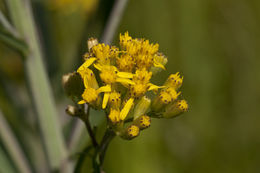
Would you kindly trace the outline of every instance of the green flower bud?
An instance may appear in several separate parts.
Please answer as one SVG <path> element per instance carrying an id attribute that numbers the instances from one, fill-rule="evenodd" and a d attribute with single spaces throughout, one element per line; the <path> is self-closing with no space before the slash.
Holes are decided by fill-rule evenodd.
<path id="1" fill-rule="evenodd" d="M 68 74 L 64 75 L 63 75 L 62 79 L 62 83 L 65 93 L 70 97 L 74 99 L 75 98 L 79 99 L 84 91 L 84 86 L 83 81 L 79 73 L 75 72 L 71 73 Z"/>
<path id="2" fill-rule="evenodd" d="M 177 101 L 170 105 L 166 107 L 164 114 L 163 112 L 163 117 L 166 118 L 173 118 L 179 115 L 184 112 L 187 112 L 188 110 L 188 105 L 186 101 L 184 100 L 177 100 Z"/>
<path id="3" fill-rule="evenodd" d="M 87 44 L 88 44 L 88 48 L 89 50 L 94 46 L 98 44 L 98 40 L 95 38 L 91 37 L 90 39 L 89 37 Z"/>
<path id="4" fill-rule="evenodd" d="M 149 108 L 151 104 L 151 100 L 145 96 L 143 96 L 137 104 L 134 109 L 134 114 L 133 112 L 134 119 L 136 119 L 140 116 L 145 114 Z"/>

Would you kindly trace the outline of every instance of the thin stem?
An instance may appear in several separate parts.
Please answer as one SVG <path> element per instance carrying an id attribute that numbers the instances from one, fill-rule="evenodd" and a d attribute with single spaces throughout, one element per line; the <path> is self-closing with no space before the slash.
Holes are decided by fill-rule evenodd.
<path id="1" fill-rule="evenodd" d="M 70 172 L 70 164 L 66 163 L 65 162 L 67 158 L 67 151 L 65 147 L 65 143 L 62 134 L 61 125 L 57 114 L 54 100 L 49 82 L 46 71 L 43 64 L 43 54 L 41 50 L 40 42 L 38 38 L 38 35 L 34 21 L 31 6 L 29 0 L 5 0 L 8 7 L 12 21 L 17 30 L 25 40 L 29 48 L 29 52 L 27 56 L 24 61 L 26 73 L 31 92 L 34 105 L 36 109 L 44 144 L 50 166 L 53 170 L 61 168 L 62 166 L 62 170 Z"/>
<path id="2" fill-rule="evenodd" d="M 17 141 L 15 136 L 12 132 L 11 128 L 9 127 L 8 123 L 5 119 L 1 111 L 0 109 L 0 137 L 1 137 L 7 151 L 10 155 L 11 158 L 17 167 L 20 173 L 28 173 L 32 172 L 29 165 L 28 161 L 19 145 L 18 141 Z"/>
<path id="3" fill-rule="evenodd" d="M 14 37 L 19 38 L 20 38 L 20 36 L 16 30 L 10 23 L 6 18 L 0 9 L 0 22 L 5 29 L 11 33 Z"/>
<path id="4" fill-rule="evenodd" d="M 103 165 L 104 159 L 108 146 L 113 138 L 116 136 L 114 132 L 115 131 L 113 131 L 109 129 L 107 129 L 104 136 L 103 137 L 103 138 L 100 145 L 99 151 L 99 155 L 100 167 L 104 166 Z"/>
<path id="5" fill-rule="evenodd" d="M 7 155 L 2 147 L 0 145 L 0 172 L 2 172 L 15 173 L 16 171 L 14 167 L 11 163 Z"/>
<path id="6" fill-rule="evenodd" d="M 101 41 L 104 43 L 109 44 L 111 43 L 117 28 L 118 28 L 119 23 L 122 17 L 122 15 L 127 4 L 128 0 L 116 0 L 116 1 L 111 12 L 107 23 L 105 27 Z"/>
<path id="7" fill-rule="evenodd" d="M 87 112 L 85 117 L 84 118 L 84 122 L 86 126 L 88 133 L 91 139 L 92 143 L 95 148 L 98 148 L 98 144 L 96 140 L 95 136 L 89 121 L 89 116 L 90 108 L 88 105 L 87 110 Z"/>

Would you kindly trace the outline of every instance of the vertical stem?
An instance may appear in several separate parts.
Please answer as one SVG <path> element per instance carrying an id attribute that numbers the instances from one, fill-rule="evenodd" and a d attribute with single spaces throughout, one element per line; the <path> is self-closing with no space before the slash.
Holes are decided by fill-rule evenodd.
<path id="1" fill-rule="evenodd" d="M 109 44 L 111 43 L 117 28 L 122 17 L 122 15 L 127 4 L 128 0 L 116 0 L 116 1 L 111 12 L 107 23 L 105 27 L 101 41 L 104 43 Z"/>
<path id="2" fill-rule="evenodd" d="M 84 122 L 86 126 L 88 133 L 91 139 L 92 143 L 95 148 L 98 148 L 98 144 L 96 140 L 95 136 L 92 130 L 92 128 L 89 121 L 89 116 L 90 108 L 88 105 L 87 110 L 87 112 L 84 118 Z"/>
<path id="3" fill-rule="evenodd" d="M 47 76 L 46 71 L 43 64 L 43 55 L 40 48 L 40 44 L 37 33 L 33 17 L 31 6 L 29 0 L 6 0 L 9 10 L 11 18 L 17 30 L 25 40 L 29 48 L 29 52 L 25 60 L 25 65 L 26 73 L 31 91 L 33 99 L 34 104 L 36 108 L 37 113 L 41 131 L 43 137 L 43 141 L 47 155 L 49 163 L 52 169 L 58 169 L 61 165 L 62 161 L 67 157 L 67 155 L 61 129 L 59 120 L 56 112 L 54 99 L 51 90 Z M 67 166 L 69 164 L 62 164 Z"/>
<path id="4" fill-rule="evenodd" d="M 103 165 L 104 159 L 106 152 L 107 149 L 109 144 L 110 144 L 111 140 L 115 137 L 115 133 L 112 130 L 108 129 L 107 128 L 105 135 L 104 135 L 100 145 L 99 152 L 100 154 L 99 155 L 100 167 L 104 166 Z"/>
<path id="5" fill-rule="evenodd" d="M 15 164 L 15 166 L 17 166 L 18 171 L 22 173 L 28 173 L 32 172 L 29 165 L 28 161 L 20 147 L 18 142 L 15 137 L 15 136 L 12 132 L 11 128 L 9 127 L 8 123 L 5 119 L 0 109 L 0 136 L 5 147 L 8 153 Z"/>
<path id="6" fill-rule="evenodd" d="M 15 173 L 16 172 L 13 166 L 14 165 L 11 165 L 10 161 L 7 156 L 2 147 L 0 147 L 0 172 L 1 172 Z"/>

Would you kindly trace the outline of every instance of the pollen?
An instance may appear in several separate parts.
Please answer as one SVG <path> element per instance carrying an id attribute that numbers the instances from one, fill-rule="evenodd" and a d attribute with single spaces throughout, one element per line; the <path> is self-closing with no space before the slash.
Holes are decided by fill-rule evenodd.
<path id="1" fill-rule="evenodd" d="M 122 54 L 117 60 L 118 69 L 121 71 L 128 72 L 132 72 L 135 65 L 135 63 L 133 57 L 127 54 Z"/>
<path id="2" fill-rule="evenodd" d="M 145 94 L 148 88 L 148 86 L 143 84 L 137 83 L 139 84 L 132 85 L 130 89 L 131 96 L 137 98 Z"/>
<path id="3" fill-rule="evenodd" d="M 136 70 L 136 72 L 133 78 L 133 81 L 136 83 L 148 84 L 152 76 L 152 72 L 148 72 L 144 67 L 142 70 Z"/>
<path id="4" fill-rule="evenodd" d="M 178 71 L 176 74 L 171 74 L 168 78 L 165 84 L 165 86 L 172 87 L 176 90 L 178 90 L 182 85 L 183 81 L 183 77 L 180 76 Z"/>
<path id="5" fill-rule="evenodd" d="M 110 64 L 110 60 L 111 54 L 110 47 L 109 45 L 105 45 L 103 42 L 102 44 L 98 44 L 92 47 L 92 49 L 91 49 L 97 59 L 100 64 L 104 65 L 108 65 Z"/>
<path id="6" fill-rule="evenodd" d="M 126 48 L 129 42 L 130 43 L 132 41 L 132 37 L 128 35 L 130 34 L 127 32 L 123 35 L 120 33 L 119 42 L 120 40 L 120 45 L 122 48 Z"/>
<path id="7" fill-rule="evenodd" d="M 149 54 L 138 54 L 140 55 L 136 56 L 136 62 L 137 68 L 141 69 L 144 68 L 149 69 L 153 64 L 153 56 Z"/>

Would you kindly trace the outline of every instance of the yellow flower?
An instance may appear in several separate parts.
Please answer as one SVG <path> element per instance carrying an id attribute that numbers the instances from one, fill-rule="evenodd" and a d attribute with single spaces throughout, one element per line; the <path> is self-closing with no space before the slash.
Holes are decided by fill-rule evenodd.
<path id="1" fill-rule="evenodd" d="M 181 93 L 179 92 L 177 93 L 175 89 L 170 87 L 166 88 L 168 89 L 163 89 L 160 93 L 153 101 L 152 106 L 153 110 L 158 112 L 159 111 L 166 106 L 166 105 L 171 103 L 176 100 Z"/>
<path id="2" fill-rule="evenodd" d="M 141 70 L 136 70 L 136 72 L 134 76 L 133 75 L 133 79 L 134 85 L 133 83 L 130 87 L 130 94 L 131 98 L 127 101 L 124 107 L 120 113 L 121 120 L 126 118 L 128 113 L 132 107 L 134 102 L 134 99 L 142 96 L 148 91 L 152 90 L 156 90 L 163 87 L 153 85 L 155 84 L 150 83 L 151 75 L 152 77 L 152 72 L 148 72 L 145 68 Z"/>
<path id="3" fill-rule="evenodd" d="M 158 53 L 159 45 L 157 44 L 151 44 L 150 45 L 149 40 L 141 39 L 131 39 L 133 38 L 129 36 L 128 32 L 127 32 L 123 35 L 120 34 L 120 45 L 122 48 L 124 50 L 131 56 L 135 57 L 135 63 L 137 68 L 141 69 L 143 68 L 150 69 L 152 66 L 157 67 L 164 69 L 165 69 L 164 65 L 158 60 Z"/>
<path id="4" fill-rule="evenodd" d="M 111 92 L 111 88 L 108 86 L 105 86 L 101 87 L 99 89 L 95 89 L 90 87 L 86 87 L 82 95 L 83 100 L 79 101 L 78 104 L 81 104 L 88 103 L 94 106 L 97 106 L 99 99 L 99 97 L 98 99 L 100 93 L 105 92 Z"/>
<path id="5" fill-rule="evenodd" d="M 168 87 L 171 87 L 175 89 L 176 90 L 178 90 L 181 86 L 183 82 L 183 77 L 180 77 L 179 72 L 175 73 L 177 74 L 171 74 L 166 81 L 164 85 Z"/>
<path id="6" fill-rule="evenodd" d="M 107 66 L 109 65 L 102 66 L 98 64 L 94 64 L 95 68 L 99 70 L 100 72 L 100 77 L 101 79 L 106 85 L 107 86 L 111 88 L 111 84 L 118 82 L 124 84 L 133 84 L 133 82 L 128 78 L 132 78 L 134 76 L 130 73 L 124 72 L 119 72 L 115 66 Z M 105 109 L 111 92 L 105 92 L 102 105 L 102 109 Z"/>
<path id="7" fill-rule="evenodd" d="M 178 91 L 182 84 L 183 80 L 179 73 L 171 74 L 165 82 L 163 86 L 159 86 L 151 83 L 151 79 L 154 74 L 165 68 L 164 66 L 167 62 L 167 58 L 163 54 L 158 52 L 159 45 L 151 43 L 147 40 L 142 38 L 141 39 L 133 38 L 127 32 L 120 35 L 120 49 L 115 46 L 111 46 L 99 43 L 93 38 L 89 40 L 89 52 L 84 55 L 85 61 L 77 70 L 83 80 L 85 89 L 82 95 L 82 100 L 77 103 L 82 104 L 86 103 L 95 108 L 103 108 L 107 114 L 108 126 L 124 139 L 132 139 L 139 135 L 140 131 L 150 126 L 152 117 L 163 118 L 161 117 L 169 118 L 174 117 L 188 110 L 188 103 L 184 100 L 177 100 L 181 92 Z M 126 126 L 124 125 L 130 122 L 130 125 Z"/>

